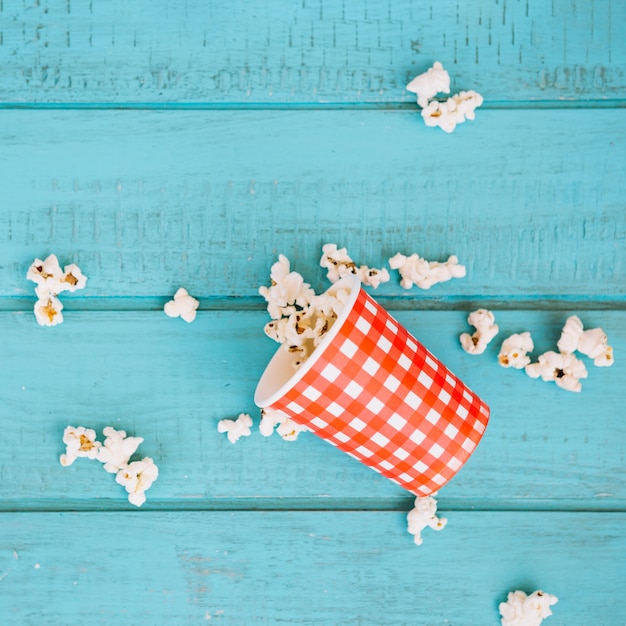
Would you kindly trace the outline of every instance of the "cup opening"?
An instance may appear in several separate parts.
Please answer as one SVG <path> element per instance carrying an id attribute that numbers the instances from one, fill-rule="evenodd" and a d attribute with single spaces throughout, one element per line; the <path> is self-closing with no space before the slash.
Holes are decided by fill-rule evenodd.
<path id="1" fill-rule="evenodd" d="M 262 409 L 270 406 L 296 385 L 313 366 L 336 336 L 348 317 L 357 299 L 361 286 L 360 278 L 353 276 L 337 280 L 325 293 L 331 292 L 341 289 L 349 289 L 349 297 L 337 318 L 324 338 L 307 359 L 296 371 L 293 367 L 293 359 L 287 350 L 280 346 L 266 367 L 257 385 L 254 396 L 254 403 Z"/>

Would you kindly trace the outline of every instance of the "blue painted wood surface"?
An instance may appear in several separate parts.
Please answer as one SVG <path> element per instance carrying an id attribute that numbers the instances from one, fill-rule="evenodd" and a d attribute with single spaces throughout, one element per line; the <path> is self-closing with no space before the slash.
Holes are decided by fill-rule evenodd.
<path id="1" fill-rule="evenodd" d="M 622 594 L 626 579 L 626 392 L 623 356 L 626 352 L 626 108 L 626 4 L 617 0 L 522 0 L 351 2 L 264 2 L 0 0 L 0 624 L 375 624 L 498 625 L 498 605 L 512 589 L 543 589 L 560 597 L 547 625 L 626 625 Z M 318 261 L 325 242 L 346 246 L 357 262 L 381 267 L 398 250 L 438 260 L 457 253 L 469 275 L 425 291 L 401 289 L 396 275 L 374 293 L 411 332 L 490 404 L 493 418 L 475 454 L 437 499 L 449 526 L 417 547 L 405 528 L 410 494 L 308 433 L 291 443 L 257 433 L 233 446 L 217 430 L 217 421 L 247 410 L 259 421 L 252 399 L 257 380 L 276 346 L 261 333 L 267 316 L 257 290 L 280 252 L 319 290 L 328 285 Z M 580 396 L 497 365 L 498 337 L 482 356 L 467 356 L 457 342 L 470 311 L 484 304 L 494 310 L 502 335 L 531 330 L 537 354 L 553 348 L 568 314 L 606 330 L 617 359 L 612 368 L 590 368 Z M 67 469 L 58 464 L 66 424 L 119 427 L 145 439 L 140 451 L 154 458 L 162 472 L 139 511 L 98 464 L 81 459 Z M 450 72 L 453 91 L 476 88 L 486 99 L 476 118 L 449 135 L 424 126 L 405 83 L 439 59 Z M 24 278 L 31 261 L 50 253 L 79 264 L 89 279 L 86 290 L 63 297 L 65 322 L 56 328 L 39 328 L 32 313 L 34 285 Z M 192 325 L 165 317 L 161 308 L 180 285 L 201 300 L 201 311 Z"/>

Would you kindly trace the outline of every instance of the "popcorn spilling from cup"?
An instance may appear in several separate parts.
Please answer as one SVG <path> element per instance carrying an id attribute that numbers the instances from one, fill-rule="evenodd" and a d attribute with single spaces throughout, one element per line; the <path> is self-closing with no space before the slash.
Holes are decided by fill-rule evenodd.
<path id="1" fill-rule="evenodd" d="M 435 98 L 439 93 L 450 94 L 450 78 L 448 73 L 443 67 L 441 63 L 437 61 L 425 72 L 417 76 L 407 84 L 406 89 L 417 95 L 417 103 L 421 108 L 421 115 L 427 127 L 439 127 L 447 133 L 453 132 L 457 125 L 469 120 L 475 120 L 475 110 L 483 104 L 483 97 L 475 91 L 462 91 L 444 100 L 439 100 Z"/>
<path id="2" fill-rule="evenodd" d="M 447 525 L 447 518 L 437 517 L 437 502 L 433 496 L 428 496 L 424 497 L 415 497 L 414 508 L 407 514 L 408 532 L 414 536 L 414 543 L 420 546 L 423 542 L 421 531 L 428 527 L 439 532 Z"/>
<path id="3" fill-rule="evenodd" d="M 103 443 L 97 441 L 95 431 L 81 426 L 77 427 L 67 426 L 64 431 L 63 440 L 66 446 L 66 452 L 60 456 L 60 462 L 62 466 L 67 467 L 73 464 L 76 459 L 81 457 L 100 461 L 107 472 L 115 474 L 115 481 L 126 489 L 129 502 L 138 507 L 145 503 L 146 499 L 145 493 L 152 485 L 158 476 L 158 468 L 151 457 L 147 457 L 131 462 L 130 459 L 144 439 L 140 437 L 128 437 L 124 430 L 116 430 L 111 427 L 104 427 L 103 432 L 106 438 Z"/>

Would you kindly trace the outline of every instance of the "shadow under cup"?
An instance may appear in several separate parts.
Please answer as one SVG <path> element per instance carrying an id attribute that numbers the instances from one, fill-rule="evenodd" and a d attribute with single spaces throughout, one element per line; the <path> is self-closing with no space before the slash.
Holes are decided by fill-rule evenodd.
<path id="1" fill-rule="evenodd" d="M 258 384 L 254 400 L 260 408 L 278 410 L 335 446 L 418 496 L 425 496 L 437 491 L 454 476 L 475 449 L 486 428 L 489 417 L 489 407 L 362 289 L 356 277 L 339 280 L 328 290 L 347 289 L 350 295 L 339 316 L 318 347 L 298 369 L 294 371 L 292 355 L 281 346 L 269 363 Z"/>

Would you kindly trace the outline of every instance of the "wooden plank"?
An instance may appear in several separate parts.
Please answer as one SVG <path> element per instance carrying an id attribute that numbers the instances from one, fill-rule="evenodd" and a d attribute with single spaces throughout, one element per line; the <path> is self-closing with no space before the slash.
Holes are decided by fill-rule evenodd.
<path id="1" fill-rule="evenodd" d="M 397 0 L 393 2 L 331 2 L 213 3 L 191 0 L 178 1 L 175 9 L 165 0 L 75 2 L 51 0 L 25 4 L 17 0 L 4 0 L 0 6 L 0 60 L 3 70 L 0 80 L 0 99 L 5 102 L 106 102 L 315 103 L 412 102 L 404 85 L 439 59 L 450 72 L 453 89 L 477 89 L 488 101 L 585 100 L 623 99 L 626 87 L 626 44 L 620 34 L 626 24 L 626 8 L 620 0 L 494 2 L 487 0 L 464 3 L 451 0 Z"/>
<path id="2" fill-rule="evenodd" d="M 513 589 L 542 589 L 560 598 L 549 623 L 556 625 L 621 624 L 626 620 L 626 609 L 618 597 L 626 579 L 625 514 L 497 513 L 450 513 L 447 527 L 437 534 L 427 528 L 422 546 L 415 546 L 406 530 L 405 512 L 283 512 L 95 514 L 1 514 L 0 587 L 4 619 L 11 624 L 48 624 L 75 623 L 192 624 L 215 620 L 231 624 L 289 624 L 372 623 L 390 625 L 415 623 L 456 625 L 499 624 L 498 605 Z"/>
<path id="3" fill-rule="evenodd" d="M 283 252 L 317 289 L 325 285 L 319 263 L 323 242 L 346 246 L 357 262 L 378 267 L 399 250 L 439 261 L 455 253 L 468 269 L 468 277 L 415 295 L 416 299 L 448 297 L 573 297 L 579 300 L 606 298 L 623 303 L 626 292 L 626 217 L 621 180 L 626 149 L 626 110 L 595 111 L 592 124 L 587 111 L 548 111 L 482 111 L 475 122 L 463 125 L 451 136 L 424 126 L 416 112 L 269 112 L 3 111 L 0 118 L 0 183 L 5 198 L 0 211 L 0 295 L 17 297 L 31 292 L 24 273 L 34 257 L 55 252 L 63 262 L 76 261 L 90 278 L 85 297 L 165 297 L 183 283 L 196 298 L 257 297 L 257 287 L 268 282 L 269 266 Z M 379 293 L 408 297 L 395 279 Z"/>
<path id="4" fill-rule="evenodd" d="M 411 495 L 308 432 L 295 442 L 285 442 L 276 435 L 266 439 L 254 429 L 253 435 L 233 445 L 215 429 L 219 420 L 248 411 L 259 422 L 252 396 L 257 382 L 276 345 L 261 333 L 268 316 L 258 312 L 202 312 L 191 325 L 157 312 L 72 312 L 69 302 L 64 324 L 53 328 L 38 327 L 31 313 L 0 313 L 0 343 L 3 347 L 3 375 L 0 381 L 0 420 L 4 431 L 0 446 L 0 505 L 4 510 L 53 509 L 131 509 L 123 489 L 95 463 L 80 458 L 70 469 L 59 466 L 58 457 L 63 451 L 62 434 L 66 425 L 85 425 L 99 430 L 108 424 L 145 438 L 139 453 L 154 457 L 162 471 L 145 508 L 385 508 L 409 505 Z M 623 356 L 626 352 L 626 311 L 581 312 L 585 327 L 603 327 L 618 359 L 612 368 L 594 368 L 588 360 L 589 376 L 578 395 L 498 366 L 496 358 L 501 340 L 513 332 L 532 331 L 537 354 L 554 347 L 568 312 L 530 311 L 497 311 L 501 334 L 482 356 L 469 356 L 460 349 L 457 336 L 468 329 L 463 311 L 397 311 L 394 316 L 452 370 L 491 405 L 492 415 L 485 437 L 466 466 L 440 493 L 442 503 L 449 508 L 626 510 L 626 485 L 622 477 L 626 437 L 626 395 Z"/>

